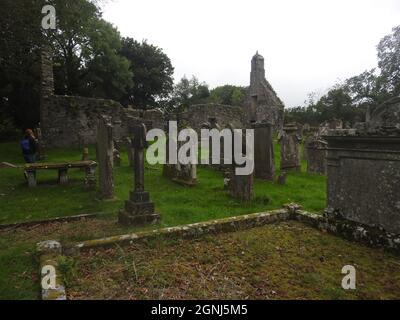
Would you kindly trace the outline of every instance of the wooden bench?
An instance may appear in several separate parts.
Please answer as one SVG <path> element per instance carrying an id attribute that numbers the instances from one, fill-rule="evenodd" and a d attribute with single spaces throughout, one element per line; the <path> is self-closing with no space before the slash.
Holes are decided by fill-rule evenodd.
<path id="1" fill-rule="evenodd" d="M 37 185 L 36 172 L 40 170 L 58 170 L 58 182 L 60 185 L 64 185 L 68 184 L 68 169 L 85 169 L 85 178 L 84 182 L 86 187 L 92 189 L 96 187 L 96 181 L 95 170 L 97 166 L 97 163 L 93 161 L 78 161 L 76 162 L 54 163 L 44 163 L 26 164 L 24 168 L 26 174 L 29 187 L 36 187 Z"/>

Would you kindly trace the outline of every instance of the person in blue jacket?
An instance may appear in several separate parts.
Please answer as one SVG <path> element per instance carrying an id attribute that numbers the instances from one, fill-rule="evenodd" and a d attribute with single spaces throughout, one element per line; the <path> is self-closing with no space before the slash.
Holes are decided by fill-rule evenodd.
<path id="1" fill-rule="evenodd" d="M 28 129 L 25 131 L 25 135 L 23 139 L 22 139 L 20 143 L 24 159 L 26 163 L 35 163 L 36 161 L 37 148 L 38 142 L 31 129 Z"/>

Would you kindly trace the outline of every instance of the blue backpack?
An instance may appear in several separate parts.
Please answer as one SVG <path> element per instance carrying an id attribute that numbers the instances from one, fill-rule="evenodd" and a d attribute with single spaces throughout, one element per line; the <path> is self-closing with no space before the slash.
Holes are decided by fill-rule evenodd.
<path id="1" fill-rule="evenodd" d="M 29 139 L 25 139 L 21 140 L 21 147 L 24 155 L 25 154 L 29 154 L 31 150 L 30 146 L 30 142 Z"/>

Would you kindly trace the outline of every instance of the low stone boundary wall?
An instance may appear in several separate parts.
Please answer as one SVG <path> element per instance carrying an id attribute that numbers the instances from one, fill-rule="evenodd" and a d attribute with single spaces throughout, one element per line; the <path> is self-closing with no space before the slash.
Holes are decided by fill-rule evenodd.
<path id="1" fill-rule="evenodd" d="M 281 209 L 272 211 L 252 214 L 221 219 L 175 227 L 165 228 L 122 235 L 80 242 L 72 247 L 66 248 L 66 252 L 73 254 L 83 250 L 99 247 L 104 247 L 111 246 L 116 244 L 120 245 L 129 244 L 142 239 L 148 239 L 162 236 L 167 237 L 174 237 L 193 238 L 208 234 L 214 234 L 226 232 L 231 232 L 258 227 L 280 221 L 288 220 L 290 216 L 290 213 L 288 209 Z"/>
<path id="2" fill-rule="evenodd" d="M 95 218 L 102 215 L 104 215 L 107 213 L 94 213 L 92 214 L 84 214 L 71 216 L 61 217 L 52 218 L 48 219 L 32 221 L 16 223 L 8 224 L 0 224 L 0 230 L 19 228 L 26 227 L 30 227 L 38 225 L 50 224 L 55 223 L 70 222 L 85 219 Z"/>
<path id="3" fill-rule="evenodd" d="M 38 243 L 37 248 L 40 260 L 41 284 L 45 275 L 43 273 L 44 267 L 53 267 L 57 275 L 56 284 L 56 288 L 46 289 L 42 289 L 42 300 L 66 300 L 65 287 L 63 283 L 62 275 L 58 267 L 58 260 L 62 255 L 71 255 L 78 254 L 83 251 L 101 247 L 107 247 L 115 245 L 129 245 L 142 240 L 152 239 L 160 237 L 175 238 L 194 238 L 209 234 L 214 234 L 239 231 L 263 226 L 277 222 L 291 220 L 295 220 L 315 228 L 346 239 L 362 243 L 370 246 L 388 249 L 396 254 L 400 254 L 400 235 L 396 235 L 388 233 L 383 230 L 366 226 L 338 217 L 329 216 L 327 212 L 323 215 L 316 214 L 301 210 L 300 206 L 296 204 L 288 204 L 282 209 L 227 218 L 179 226 L 139 232 L 91 240 L 80 242 L 69 247 L 61 248 L 61 244 L 55 240 L 51 240 Z"/>
<path id="4" fill-rule="evenodd" d="M 348 240 L 358 242 L 372 247 L 383 248 L 387 249 L 396 254 L 400 254 L 400 235 L 389 233 L 382 229 L 371 227 L 339 217 L 331 217 L 326 213 L 322 216 L 311 213 L 301 210 L 297 210 L 294 216 L 295 219 L 320 230 L 325 231 L 336 236 L 339 236 Z"/>

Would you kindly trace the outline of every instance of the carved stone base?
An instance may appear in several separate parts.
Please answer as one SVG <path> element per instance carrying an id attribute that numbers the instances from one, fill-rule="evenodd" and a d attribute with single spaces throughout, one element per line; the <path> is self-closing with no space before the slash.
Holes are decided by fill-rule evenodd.
<path id="1" fill-rule="evenodd" d="M 150 201 L 148 192 L 131 192 L 130 196 L 130 200 L 125 202 L 125 208 L 119 212 L 119 223 L 126 225 L 140 225 L 156 223 L 160 220 L 160 216 L 153 211 L 155 211 L 155 207 L 154 203 Z"/>
<path id="2" fill-rule="evenodd" d="M 139 226 L 149 224 L 154 224 L 159 222 L 160 218 L 159 214 L 152 214 L 136 215 L 132 215 L 124 210 L 119 211 L 119 223 L 124 224 L 122 225 Z"/>

